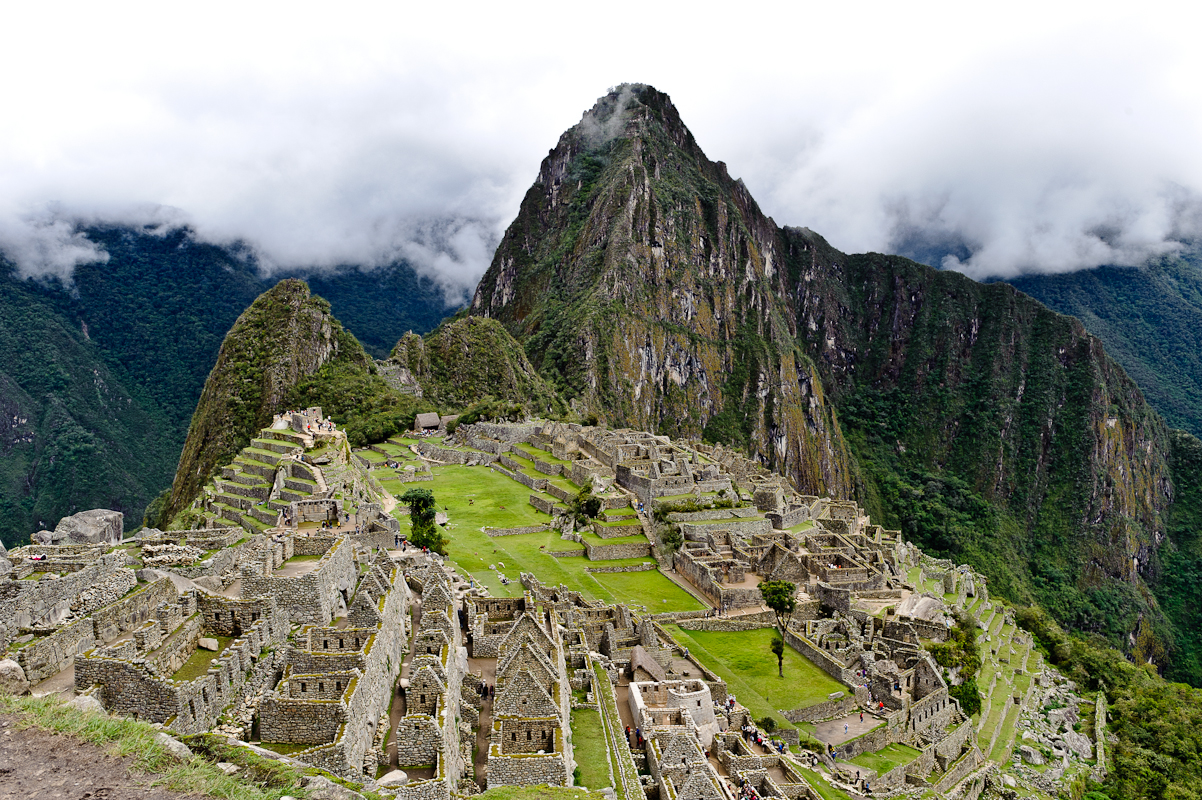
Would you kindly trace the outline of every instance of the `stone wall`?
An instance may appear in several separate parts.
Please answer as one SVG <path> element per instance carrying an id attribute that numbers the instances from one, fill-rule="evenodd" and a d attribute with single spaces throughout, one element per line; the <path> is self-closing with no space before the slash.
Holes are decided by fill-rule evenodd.
<path id="1" fill-rule="evenodd" d="M 353 555 L 353 547 L 348 537 L 342 536 L 333 541 L 312 571 L 303 575 L 292 577 L 266 576 L 249 565 L 242 566 L 242 595 L 246 598 L 273 596 L 294 622 L 306 622 L 324 625 L 345 607 L 349 591 L 354 586 L 358 574 Z M 318 554 L 327 546 L 328 537 L 296 537 L 296 555 Z"/>
<path id="2" fill-rule="evenodd" d="M 132 576 L 132 571 L 124 570 L 126 555 L 123 551 L 102 556 L 90 565 L 54 580 L 22 581 L 17 587 L 19 592 L 0 603 L 0 648 L 6 648 L 21 628 L 50 627 L 60 622 L 76 604 L 81 594 L 87 590 L 107 584 L 111 581 L 124 582 L 129 578 L 114 577 L 122 570 Z M 110 603 L 121 597 L 129 589 L 127 585 L 124 590 L 106 599 Z M 100 607 L 106 603 L 100 602 L 84 612 Z M 96 596 L 97 601 L 106 598 Z"/>
<path id="3" fill-rule="evenodd" d="M 788 644 L 798 651 L 830 676 L 846 685 L 854 684 L 855 680 L 854 670 L 850 670 L 841 662 L 837 660 L 791 629 L 783 632 L 783 637 Z"/>
<path id="4" fill-rule="evenodd" d="M 487 536 L 492 537 L 501 537 L 515 535 L 521 535 L 546 531 L 550 529 L 549 525 L 542 524 L 538 525 L 534 525 L 510 528 L 500 528 L 486 527 L 483 529 Z"/>
<path id="5" fill-rule="evenodd" d="M 785 718 L 794 723 L 829 719 L 853 713 L 861 704 L 861 700 L 850 688 L 839 698 L 831 699 L 806 707 L 783 712 Z"/>
<path id="6" fill-rule="evenodd" d="M 650 556 L 650 541 L 645 541 L 621 544 L 595 545 L 585 540 L 586 554 L 589 560 L 599 561 L 604 560 L 614 560 L 634 558 L 644 558 Z"/>
<path id="7" fill-rule="evenodd" d="M 417 449 L 421 456 L 430 460 L 445 463 L 465 465 L 481 465 L 490 464 L 498 460 L 498 456 L 491 452 L 481 451 L 473 452 L 441 447 L 427 441 L 422 441 L 417 445 Z"/>
<path id="8" fill-rule="evenodd" d="M 530 505 L 540 512 L 553 515 L 566 512 L 566 508 L 557 504 L 553 501 L 536 494 L 532 494 L 529 498 Z M 555 488 L 553 485 L 548 485 L 548 490 Z"/>
<path id="9" fill-rule="evenodd" d="M 92 617 L 85 617 L 60 628 L 50 635 L 36 639 L 17 652 L 17 660 L 31 684 L 36 684 L 54 675 L 72 665 L 76 656 L 95 647 L 95 629 Z"/>

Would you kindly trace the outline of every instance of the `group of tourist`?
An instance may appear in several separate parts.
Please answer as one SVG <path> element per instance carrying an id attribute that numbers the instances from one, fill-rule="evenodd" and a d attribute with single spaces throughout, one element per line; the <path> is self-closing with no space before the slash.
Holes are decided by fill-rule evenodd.
<path id="1" fill-rule="evenodd" d="M 491 685 L 481 682 L 478 687 L 477 692 L 482 699 L 488 699 L 495 698 L 495 684 Z"/>
<path id="2" fill-rule="evenodd" d="M 632 735 L 632 730 L 630 726 L 626 726 L 625 731 L 626 737 L 631 748 L 641 748 L 644 746 L 645 742 L 641 732 L 641 728 L 635 727 Z"/>

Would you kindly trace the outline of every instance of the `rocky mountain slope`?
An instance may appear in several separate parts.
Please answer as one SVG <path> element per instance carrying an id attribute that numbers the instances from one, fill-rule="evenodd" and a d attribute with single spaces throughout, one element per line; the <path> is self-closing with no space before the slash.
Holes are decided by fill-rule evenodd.
<path id="1" fill-rule="evenodd" d="M 410 332 L 397 342 L 389 361 L 407 369 L 421 386 L 424 398 L 445 410 L 463 409 L 487 396 L 512 403 L 522 404 L 531 414 L 560 416 L 567 410 L 555 391 L 535 371 L 522 348 L 497 321 L 478 317 L 467 317 L 446 322 L 424 338 Z"/>
<path id="2" fill-rule="evenodd" d="M 1202 680 L 1197 664 L 1182 661 L 1197 633 L 1167 619 L 1148 588 L 1163 585 L 1161 555 L 1176 547 L 1168 527 L 1181 476 L 1173 474 L 1171 433 L 1131 380 L 1078 321 L 1055 313 L 1005 284 L 984 285 L 894 256 L 842 254 L 808 229 L 782 228 L 761 212 L 745 186 L 704 155 L 667 96 L 647 86 L 624 86 L 602 99 L 551 150 L 472 299 L 471 314 L 498 319 L 525 347 L 531 363 L 566 396 L 603 415 L 610 422 L 743 445 L 809 493 L 857 497 L 885 524 L 898 524 L 925 547 L 977 565 L 1014 601 L 1037 599 L 1072 627 L 1099 632 L 1144 658 Z"/>
<path id="3" fill-rule="evenodd" d="M 274 414 L 285 410 L 285 401 L 301 380 L 316 373 L 322 366 L 338 358 L 357 363 L 366 371 L 369 359 L 358 344 L 331 315 L 328 302 L 311 294 L 305 282 L 288 278 L 263 294 L 240 316 L 226 336 L 196 408 L 165 509 L 164 520 L 169 519 L 189 503 L 217 467 L 230 461 L 257 431 L 270 425 Z"/>

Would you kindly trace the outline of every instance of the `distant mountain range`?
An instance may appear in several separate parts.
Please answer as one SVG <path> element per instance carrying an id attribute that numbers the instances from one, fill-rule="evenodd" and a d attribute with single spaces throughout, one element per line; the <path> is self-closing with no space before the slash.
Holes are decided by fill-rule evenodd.
<path id="1" fill-rule="evenodd" d="M 89 228 L 85 233 L 109 254 L 108 262 L 78 266 L 71 286 L 19 279 L 12 265 L 0 260 L 0 539 L 11 546 L 70 513 L 93 507 L 113 508 L 127 513 L 127 528 L 139 525 L 146 504 L 171 484 L 194 410 L 225 334 L 252 301 L 286 275 L 261 276 L 253 257 L 243 248 L 198 244 L 186 229 L 159 235 L 124 227 Z M 352 267 L 306 275 L 312 289 L 325 298 L 371 356 L 385 356 L 406 331 L 428 332 L 450 311 L 440 288 L 403 262 L 371 271 Z"/>

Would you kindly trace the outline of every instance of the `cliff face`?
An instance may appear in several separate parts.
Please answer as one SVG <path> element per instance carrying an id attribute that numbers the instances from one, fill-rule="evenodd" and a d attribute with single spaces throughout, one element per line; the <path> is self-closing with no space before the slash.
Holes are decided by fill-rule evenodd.
<path id="1" fill-rule="evenodd" d="M 270 424 L 273 414 L 284 410 L 285 398 L 299 382 L 339 355 L 360 362 L 366 368 L 369 360 L 359 345 L 331 315 L 328 302 L 311 294 L 308 286 L 301 280 L 291 279 L 282 281 L 262 295 L 236 320 L 223 342 L 192 419 L 163 518 L 169 519 L 190 503 L 215 469 L 231 460 L 258 430 Z"/>
<path id="2" fill-rule="evenodd" d="M 1038 599 L 1072 627 L 1098 631 L 1163 664 L 1175 639 L 1197 635 L 1168 625 L 1147 588 L 1160 582 L 1158 557 L 1175 488 L 1167 462 L 1171 434 L 1134 384 L 1080 325 L 1003 284 L 984 285 L 896 257 L 842 254 L 808 229 L 781 228 L 762 214 L 744 186 L 701 152 L 666 95 L 648 87 L 626 86 L 599 101 L 549 154 L 475 294 L 470 313 L 497 319 L 523 344 L 533 365 L 565 394 L 603 415 L 611 423 L 740 444 L 793 479 L 803 493 L 858 496 L 880 520 L 902 525 L 908 535 L 930 549 L 973 561 L 1015 600 Z"/>

